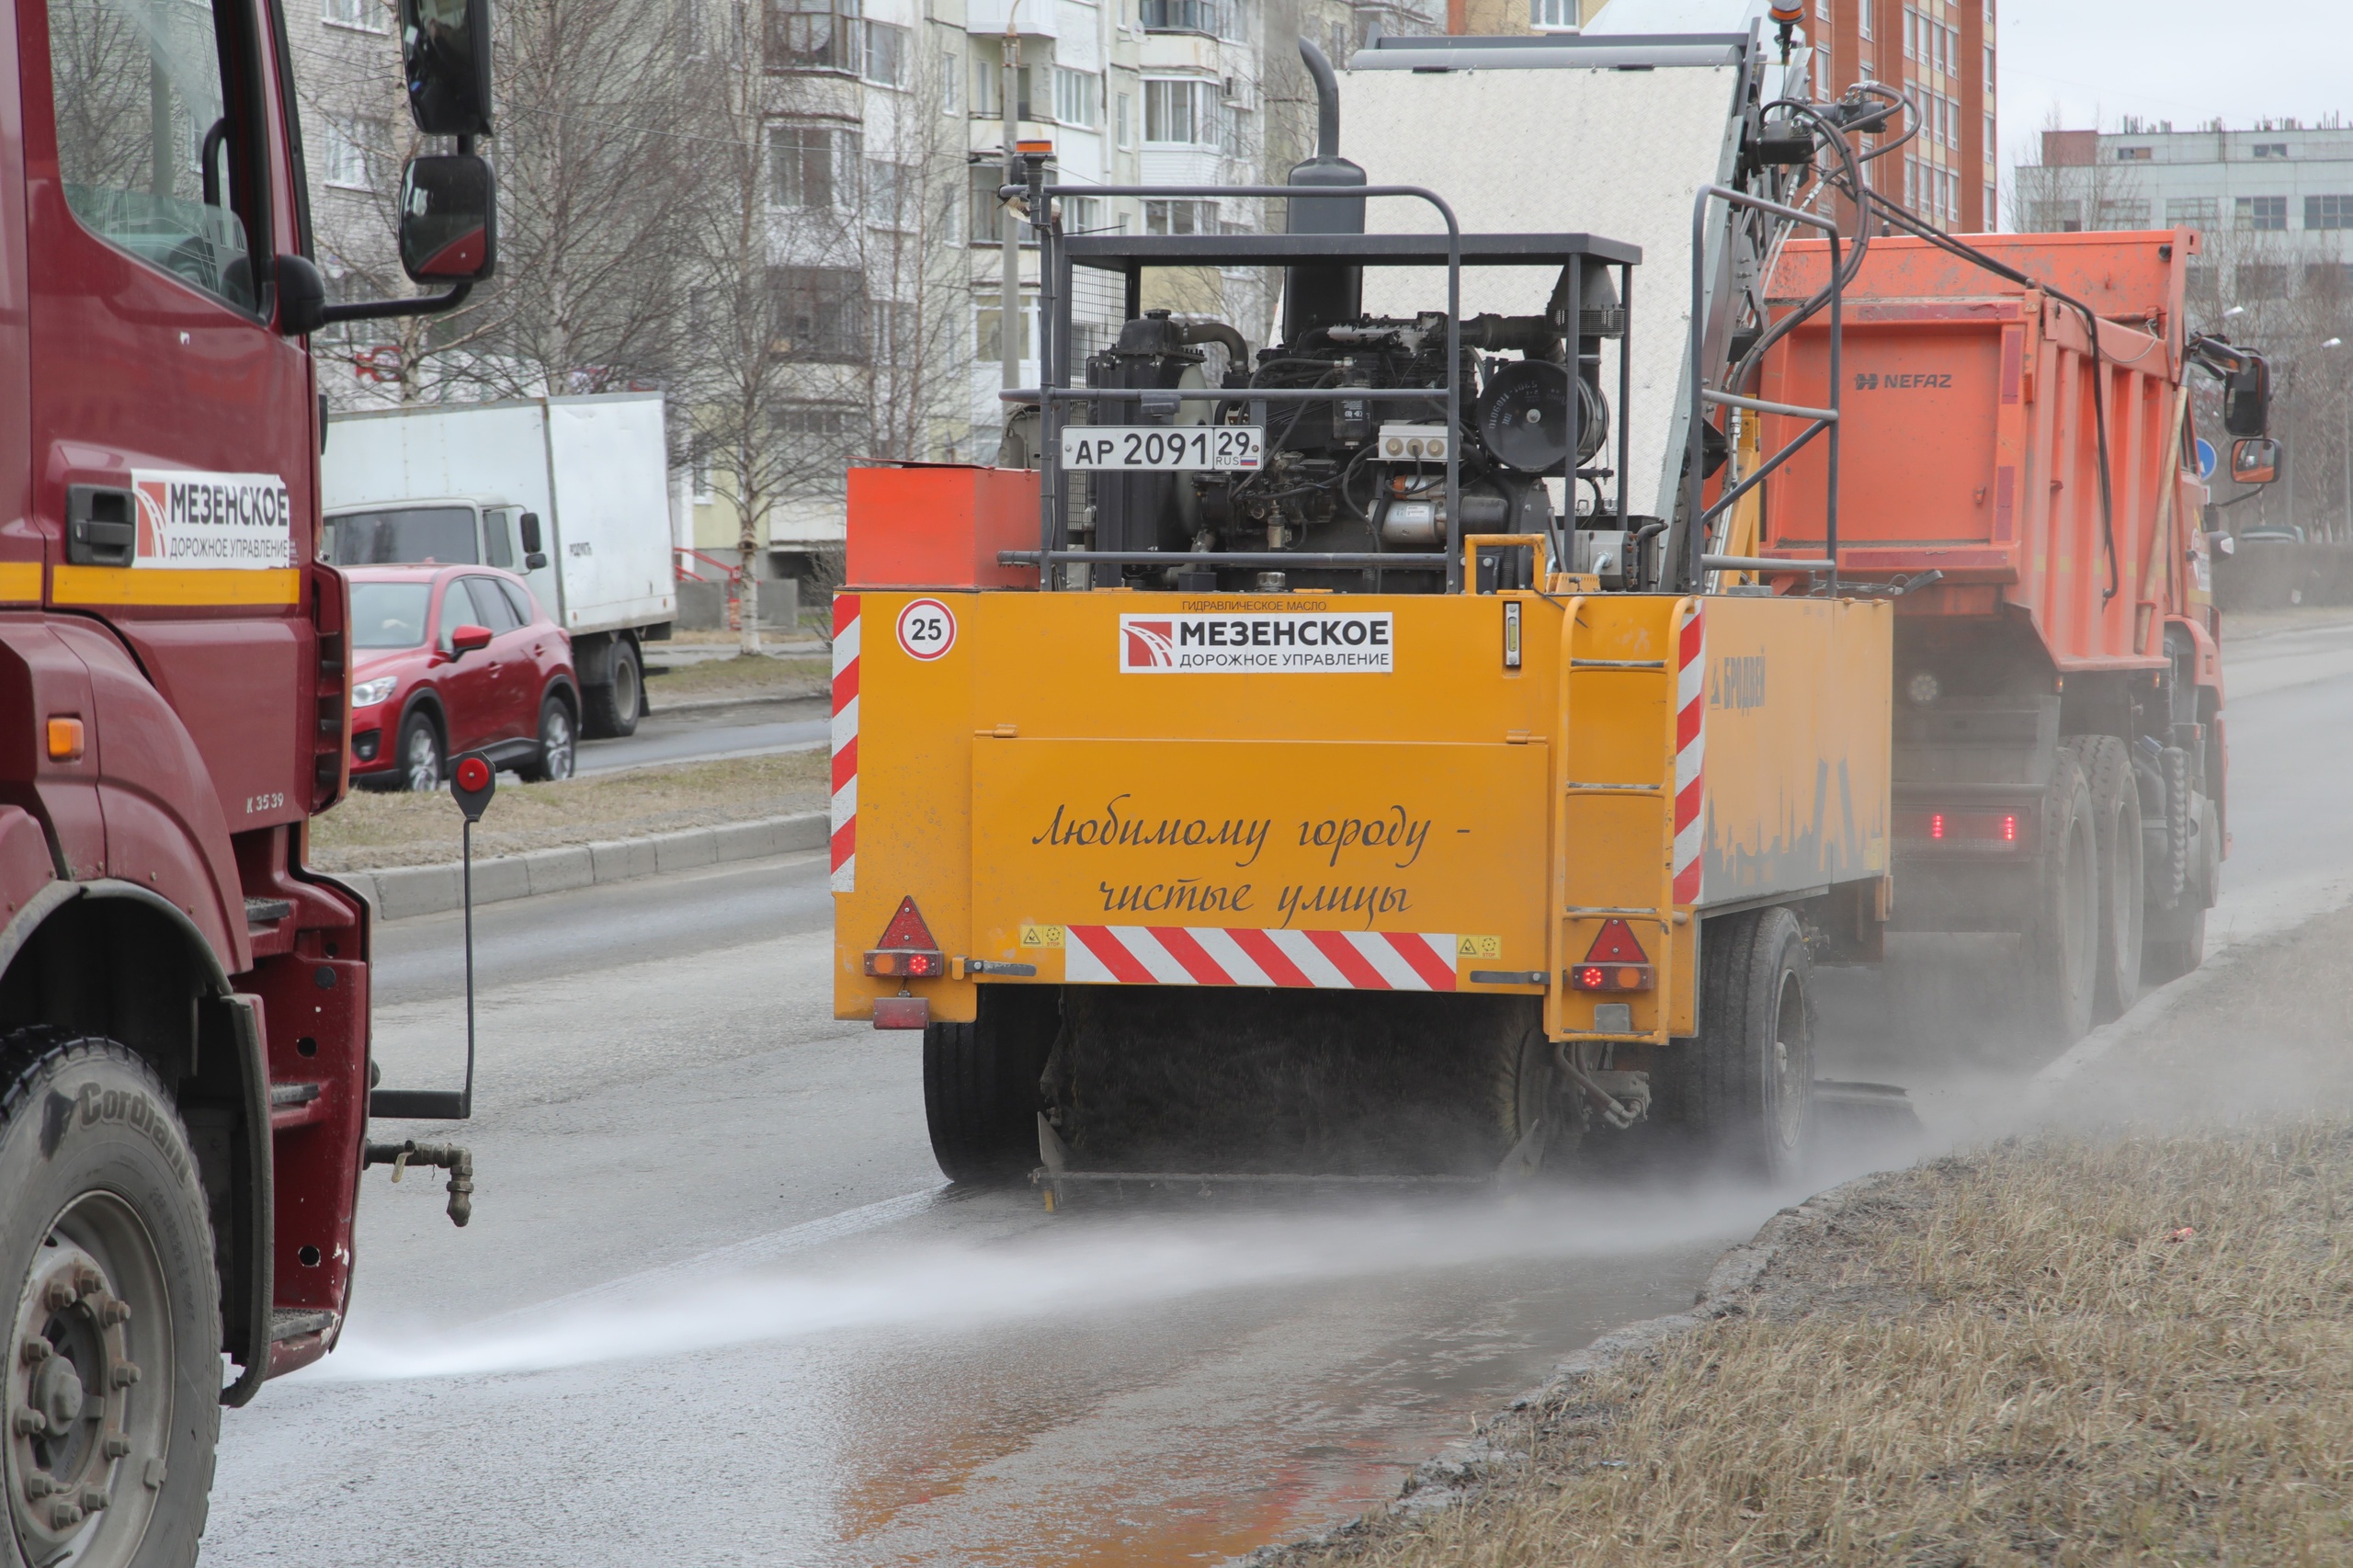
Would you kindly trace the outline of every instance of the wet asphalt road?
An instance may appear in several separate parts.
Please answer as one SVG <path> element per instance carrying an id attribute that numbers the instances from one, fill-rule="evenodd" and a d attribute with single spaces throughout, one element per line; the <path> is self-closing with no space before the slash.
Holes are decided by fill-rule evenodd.
<path id="1" fill-rule="evenodd" d="M 664 709 L 658 681 L 651 699 L 657 706 L 642 717 L 632 735 L 579 743 L 574 771 L 582 777 L 656 764 L 677 764 L 823 746 L 828 739 L 830 706 L 826 699 L 805 699 L 707 709 Z"/>
<path id="2" fill-rule="evenodd" d="M 1682 1307 L 1715 1256 L 1792 1195 L 1710 1188 L 1591 1191 L 1505 1205 L 1041 1212 L 1026 1192 L 966 1194 L 942 1187 L 925 1142 L 915 1040 L 836 1025 L 826 1016 L 827 902 L 814 858 L 792 858 L 485 909 L 480 916 L 483 1052 L 474 1224 L 453 1232 L 431 1181 L 364 1184 L 356 1312 L 338 1356 L 227 1415 L 208 1563 L 1210 1563 L 1392 1496 L 1409 1468 L 1608 1326 Z M 2271 918 L 2316 880 L 2353 871 L 2353 816 L 2338 804 L 2353 727 L 2353 628 L 2252 640 L 2233 655 L 2234 846 L 2214 937 Z M 437 916 L 381 929 L 377 1035 L 389 1085 L 453 1085 L 461 1050 L 455 921 Z M 1845 1039 L 1828 1071 L 1911 1082 L 1937 1134 L 1979 1126 L 2033 1063 L 1898 1060 L 1864 1029 Z"/>

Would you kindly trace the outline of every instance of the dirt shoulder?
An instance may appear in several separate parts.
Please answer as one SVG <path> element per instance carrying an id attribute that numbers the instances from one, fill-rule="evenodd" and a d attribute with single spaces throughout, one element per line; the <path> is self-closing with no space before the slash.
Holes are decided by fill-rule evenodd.
<path id="1" fill-rule="evenodd" d="M 2043 1563 L 2353 1561 L 2353 910 L 2245 950 L 2143 1034 L 2072 1081 L 2030 1134 L 1850 1187 L 1768 1227 L 1772 1256 L 1751 1284 L 1705 1303 L 1700 1324 L 1592 1372 L 1570 1374 L 1483 1429 L 1483 1457 L 1460 1492 L 1433 1489 L 1327 1541 L 1268 1555 L 1288 1568 L 1325 1565 Z"/>
<path id="2" fill-rule="evenodd" d="M 658 770 L 534 785 L 504 778 L 473 838 L 478 857 L 648 835 L 821 809 L 827 799 L 829 760 L 822 750 L 683 765 Z M 460 819 L 449 795 L 357 792 L 311 825 L 310 863 L 323 870 L 369 869 L 451 861 L 459 857 Z"/>

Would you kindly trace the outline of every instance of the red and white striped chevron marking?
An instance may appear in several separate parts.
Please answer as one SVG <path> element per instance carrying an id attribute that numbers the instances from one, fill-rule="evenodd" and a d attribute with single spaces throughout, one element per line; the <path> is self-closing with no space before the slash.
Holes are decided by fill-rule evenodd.
<path id="1" fill-rule="evenodd" d="M 834 597 L 833 710 L 830 731 L 831 756 L 831 890 L 837 892 L 854 892 L 857 794 L 860 618 L 860 596 L 838 593 Z"/>
<path id="2" fill-rule="evenodd" d="M 1703 608 L 1695 603 L 1679 633 L 1677 663 L 1676 790 L 1674 814 L 1673 900 L 1679 904 L 1696 903 L 1700 896 L 1703 867 L 1704 818 L 1703 777 L 1706 664 Z"/>
<path id="3" fill-rule="evenodd" d="M 1065 926 L 1065 982 L 1072 983 L 1161 984 L 1385 990 L 1452 991 L 1457 988 L 1454 934 L 1275 930 L 1252 928 L 1104 926 Z"/>

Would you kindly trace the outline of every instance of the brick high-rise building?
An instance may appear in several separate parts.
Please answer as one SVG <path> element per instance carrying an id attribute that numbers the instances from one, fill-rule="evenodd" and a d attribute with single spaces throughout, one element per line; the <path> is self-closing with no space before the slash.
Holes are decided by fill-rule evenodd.
<path id="1" fill-rule="evenodd" d="M 1859 79 L 1874 79 L 1905 92 L 1920 133 L 1902 150 L 1871 165 L 1875 187 L 1957 233 L 1990 231 L 1998 224 L 1998 132 L 1996 108 L 1996 11 L 1995 0 L 1809 0 L 1807 28 L 1814 39 L 1814 94 L 1833 98 Z"/>

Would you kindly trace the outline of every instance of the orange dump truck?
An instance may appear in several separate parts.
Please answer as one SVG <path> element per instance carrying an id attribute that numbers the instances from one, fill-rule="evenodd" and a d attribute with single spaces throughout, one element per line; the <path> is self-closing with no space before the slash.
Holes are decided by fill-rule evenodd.
<path id="1" fill-rule="evenodd" d="M 1907 582 L 1895 604 L 1893 773 L 1896 930 L 2012 932 L 2025 937 L 2017 978 L 2040 1030 L 2063 1041 L 2131 1003 L 2144 977 L 2161 981 L 2197 966 L 2226 846 L 2222 687 L 2188 372 L 2201 363 L 2223 379 L 2237 472 L 2258 473 L 2266 462 L 2261 363 L 2186 329 L 2184 280 L 2200 236 L 2181 232 L 1973 236 L 1969 245 L 2019 279 L 1912 236 L 1878 239 L 1846 290 L 1843 327 L 1840 564 L 1853 577 Z M 1767 555 L 1820 556 L 1826 459 L 1809 449 L 1767 481 L 1756 529 Z M 1811 406 L 1826 397 L 1829 327 L 1816 316 L 1766 356 L 1757 391 L 1765 402 Z M 1780 310 L 1821 289 L 1827 270 L 1823 244 L 1792 242 L 1775 280 Z M 1760 419 L 1767 450 L 1794 433 L 1792 416 Z"/>

